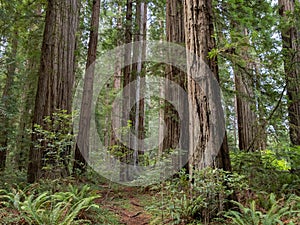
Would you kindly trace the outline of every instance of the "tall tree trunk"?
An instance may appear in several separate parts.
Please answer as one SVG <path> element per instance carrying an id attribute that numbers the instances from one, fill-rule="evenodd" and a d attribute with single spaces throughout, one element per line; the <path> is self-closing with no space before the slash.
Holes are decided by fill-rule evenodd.
<path id="1" fill-rule="evenodd" d="M 255 127 L 255 131 L 256 133 L 253 141 L 252 142 L 253 146 L 250 145 L 250 148 L 247 149 L 251 151 L 251 147 L 255 149 L 261 150 L 265 150 L 267 147 L 267 131 L 266 126 L 267 128 L 267 123 L 266 119 L 264 115 L 266 115 L 266 109 L 264 105 L 262 104 L 262 100 L 257 96 L 255 96 L 256 100 L 257 113 L 255 117 L 257 123 Z M 262 95 L 262 91 L 261 84 L 263 82 L 261 78 L 260 68 L 260 64 L 259 62 L 254 64 L 254 71 L 255 69 L 254 76 L 255 84 L 254 84 L 256 91 L 261 91 L 260 95 Z"/>
<path id="2" fill-rule="evenodd" d="M 168 99 L 178 103 L 180 107 L 181 112 L 177 112 L 172 104 L 165 100 L 164 111 L 164 119 L 166 126 L 165 130 L 166 134 L 162 135 L 165 137 L 163 141 L 162 150 L 170 149 L 174 149 L 174 150 L 178 148 L 184 151 L 188 151 L 188 139 L 186 135 L 182 135 L 188 133 L 188 102 L 180 94 L 178 89 L 168 88 L 172 85 L 167 81 L 171 81 L 177 84 L 183 89 L 187 92 L 187 75 L 183 72 L 178 69 L 174 66 L 168 65 L 166 69 L 166 75 L 167 83 L 165 93 Z M 166 22 L 167 42 L 173 42 L 179 44 L 185 43 L 184 17 L 183 10 L 183 0 L 167 0 L 166 17 Z M 177 158 L 175 163 L 177 168 L 181 168 L 183 163 L 188 161 L 186 159 L 182 159 L 183 155 L 181 153 Z M 180 118 L 179 115 L 183 115 L 183 118 Z"/>
<path id="3" fill-rule="evenodd" d="M 28 163 L 28 157 L 30 149 L 30 143 L 31 137 L 27 130 L 32 128 L 31 127 L 33 116 L 35 96 L 36 91 L 37 87 L 38 76 L 37 75 L 39 70 L 40 60 L 40 54 L 42 42 L 42 37 L 36 34 L 36 31 L 42 29 L 43 25 L 40 22 L 38 28 L 35 23 L 31 25 L 26 34 L 26 52 L 25 52 L 27 60 L 26 61 L 26 73 L 24 74 L 26 77 L 22 88 L 21 105 L 19 120 L 18 134 L 17 143 L 17 152 L 15 156 L 15 163 L 19 170 L 26 170 Z M 35 15 L 38 17 L 42 17 L 43 13 L 42 6 L 38 5 L 35 11 Z"/>
<path id="4" fill-rule="evenodd" d="M 122 110 L 122 127 L 128 127 L 128 121 L 124 118 L 126 118 L 126 113 L 130 106 L 130 92 L 129 88 L 125 88 L 130 82 L 131 72 L 131 62 L 132 44 L 131 46 L 132 40 L 132 0 L 127 0 L 126 6 L 125 37 L 125 43 L 126 45 L 124 54 L 124 58 L 123 79 L 123 87 L 124 89 L 122 99 L 123 99 Z M 130 159 L 130 150 L 128 146 L 130 146 L 130 134 L 123 134 L 123 141 L 127 141 L 127 146 L 123 145 L 122 148 L 122 155 L 120 158 L 121 163 L 120 168 L 120 181 L 125 181 L 129 180 L 129 169 L 127 163 Z"/>
<path id="5" fill-rule="evenodd" d="M 140 66 L 138 68 L 140 67 L 140 77 L 142 78 L 140 84 L 140 92 L 139 111 L 138 117 L 139 123 L 139 125 L 137 129 L 138 131 L 139 144 L 138 147 L 139 154 L 144 154 L 145 142 L 144 144 L 145 134 L 145 97 L 144 95 L 146 87 L 146 81 L 144 67 L 144 63 L 146 52 L 146 42 L 147 36 L 146 38 L 147 30 L 147 1 L 142 1 L 141 4 L 141 8 L 140 29 L 140 35 L 139 39 L 141 43 L 142 41 L 141 48 L 141 56 L 139 62 Z"/>
<path id="6" fill-rule="evenodd" d="M 75 159 L 73 171 L 79 170 L 81 172 L 85 172 L 87 164 L 89 157 L 89 139 L 90 131 L 91 109 L 93 93 L 94 72 L 95 68 L 95 64 L 97 52 L 98 36 L 99 27 L 100 5 L 100 0 L 93 0 L 92 13 L 89 44 L 88 51 L 84 83 L 82 100 L 79 124 L 79 132 L 77 138 L 75 153 Z"/>
<path id="7" fill-rule="evenodd" d="M 16 61 L 17 61 L 18 38 L 18 34 L 19 33 L 15 32 L 11 35 L 14 37 L 10 38 L 11 42 L 9 47 L 10 47 L 8 55 L 7 71 L 7 75 L 5 84 L 2 96 L 2 103 L 7 115 L 9 115 L 11 112 L 13 100 L 12 91 L 14 80 L 15 73 L 16 71 L 17 65 Z M 11 126 L 9 118 L 8 119 L 6 115 L 0 114 L 0 149 L 0 171 L 4 170 L 6 165 L 7 152 L 10 126 Z"/>
<path id="8" fill-rule="evenodd" d="M 135 25 L 136 23 L 135 36 L 134 41 L 136 42 L 134 46 L 133 53 L 133 61 L 136 62 L 132 64 L 131 81 L 136 81 L 135 93 L 131 93 L 131 99 L 134 99 L 135 103 L 135 107 L 132 111 L 132 117 L 133 127 L 134 133 L 137 138 L 133 140 L 132 146 L 134 146 L 133 161 L 134 166 L 138 165 L 138 155 L 143 153 L 144 144 L 143 139 L 145 138 L 144 119 L 144 96 L 145 88 L 144 77 L 143 69 L 144 65 L 143 61 L 145 56 L 146 41 L 146 33 L 147 11 L 147 5 L 145 1 L 141 0 L 136 2 L 136 18 Z"/>
<path id="9" fill-rule="evenodd" d="M 209 58 L 209 51 L 215 47 L 215 41 L 213 37 L 214 31 L 212 5 L 212 0 L 185 0 L 184 4 L 185 18 L 185 26 L 187 54 L 188 87 L 189 107 L 189 136 L 190 140 L 189 157 L 189 173 L 193 174 L 193 169 L 200 170 L 206 167 L 210 167 L 221 168 L 227 171 L 231 169 L 225 126 L 224 115 L 221 102 L 221 97 L 218 83 L 219 79 L 218 74 L 217 58 Z M 224 210 L 224 205 L 221 199 L 214 199 L 214 201 L 220 202 L 219 207 L 214 210 L 204 210 L 201 213 L 204 220 L 208 223 L 212 217 L 216 216 L 218 212 Z"/>
<path id="10" fill-rule="evenodd" d="M 261 136 L 257 134 L 260 132 L 257 116 L 255 112 L 256 108 L 256 105 L 254 93 L 254 72 L 255 68 L 251 64 L 247 47 L 243 47 L 237 54 L 239 55 L 244 64 L 246 64 L 245 68 L 241 68 L 240 63 L 233 62 L 235 82 L 236 93 L 237 110 L 237 114 L 239 145 L 240 150 L 248 151 L 252 151 L 260 149 Z M 248 35 L 248 31 L 246 28 L 242 28 L 237 24 L 233 24 L 232 29 L 236 29 L 246 39 Z"/>
<path id="11" fill-rule="evenodd" d="M 188 82 L 189 108 L 190 119 L 189 123 L 190 145 L 189 150 L 190 160 L 189 165 L 191 174 L 194 169 L 201 169 L 207 167 L 216 167 L 231 170 L 230 164 L 226 133 L 225 128 L 224 115 L 222 107 L 220 94 L 216 83 L 219 79 L 217 62 L 216 58 L 210 59 L 208 56 L 209 51 L 215 47 L 215 41 L 213 37 L 214 31 L 212 7 L 212 1 L 197 0 L 185 0 L 184 4 L 185 20 L 185 27 L 187 54 L 187 69 L 189 77 Z M 197 57 L 190 55 L 190 52 L 196 55 Z M 213 78 L 216 82 L 214 83 Z"/>
<path id="12" fill-rule="evenodd" d="M 46 14 L 46 21 L 43 39 L 41 61 L 38 84 L 33 121 L 33 124 L 41 125 L 45 129 L 46 129 L 44 121 L 45 116 L 50 116 L 58 110 L 65 110 L 69 114 L 71 113 L 72 99 L 72 92 L 75 74 L 75 51 L 76 33 L 78 25 L 79 15 L 79 0 L 67 0 L 63 1 L 57 0 L 48 0 L 48 6 Z M 45 153 L 42 148 L 37 148 L 33 145 L 30 150 L 29 156 L 30 160 L 28 167 L 28 182 L 36 182 L 42 175 L 42 158 Z M 37 142 L 39 138 L 38 134 L 33 134 L 32 139 L 33 143 Z M 56 174 L 52 174 L 54 177 L 62 175 L 63 171 L 57 171 Z"/>
<path id="13" fill-rule="evenodd" d="M 39 61 L 33 57 L 28 55 L 28 59 L 26 69 L 28 72 L 23 89 L 23 93 L 21 98 L 22 106 L 19 121 L 19 125 L 17 145 L 17 153 L 15 157 L 15 161 L 17 166 L 19 170 L 25 170 L 28 165 L 28 154 L 30 150 L 30 141 L 31 137 L 27 130 L 31 128 L 34 105 L 35 98 L 33 97 L 36 92 L 38 67 L 39 67 Z"/>
<path id="14" fill-rule="evenodd" d="M 121 105 L 117 105 L 113 108 L 112 113 L 112 119 L 114 120 L 112 124 L 110 140 L 109 146 L 114 146 L 118 144 L 118 141 L 115 132 L 118 132 L 113 130 L 115 126 L 115 128 L 117 128 L 121 127 L 121 119 L 120 121 L 121 115 Z M 113 87 L 115 93 L 120 90 L 121 86 L 122 70 L 122 52 L 123 51 L 119 50 L 116 53 L 116 59 L 114 76 Z M 118 11 L 117 26 L 117 30 L 119 35 L 122 35 L 122 7 L 121 2 L 118 2 Z M 117 43 L 117 47 L 118 47 L 122 45 L 124 41 L 122 38 L 118 38 Z"/>
<path id="15" fill-rule="evenodd" d="M 287 92 L 289 103 L 288 107 L 289 127 L 290 138 L 292 145 L 300 145 L 300 42 L 299 29 L 293 26 L 289 26 L 284 28 L 283 28 L 281 32 L 283 44 L 283 51 L 285 58 L 284 66 L 286 75 L 287 88 Z M 279 0 L 278 3 L 280 7 L 280 14 L 282 17 L 286 17 L 287 12 L 295 13 L 295 0 Z"/>
<path id="16" fill-rule="evenodd" d="M 159 97 L 160 95 L 159 108 L 160 106 L 159 113 L 159 131 L 158 140 L 159 145 L 158 148 L 158 153 L 157 160 L 158 162 L 161 158 L 164 150 L 164 141 L 165 137 L 164 136 L 166 131 L 165 124 L 165 99 L 165 81 L 162 80 L 160 83 L 160 92 Z M 163 42 L 165 35 L 163 34 L 161 34 L 160 38 L 160 42 Z M 159 22 L 160 27 L 163 27 L 163 22 L 161 19 Z M 163 54 L 163 50 L 161 50 L 161 54 Z"/>
<path id="17" fill-rule="evenodd" d="M 145 1 L 136 1 L 136 14 L 135 29 L 132 29 L 132 1 L 128 0 L 127 3 L 126 26 L 125 35 L 125 42 L 129 44 L 127 48 L 125 48 L 125 62 L 124 73 L 123 88 L 125 88 L 123 92 L 123 113 L 130 111 L 131 131 L 134 135 L 128 135 L 127 144 L 131 148 L 124 147 L 123 156 L 121 160 L 120 177 L 120 181 L 125 181 L 132 180 L 135 172 L 135 169 L 138 164 L 138 155 L 143 147 L 144 131 L 144 108 L 143 91 L 145 84 L 141 80 L 143 65 L 143 60 L 145 52 L 145 42 L 141 42 L 145 39 L 146 31 L 146 23 L 147 7 Z M 126 91 L 125 87 L 131 82 L 137 86 Z M 134 41 L 138 42 L 132 46 L 128 43 L 132 43 L 132 30 L 135 32 Z M 127 127 L 127 120 L 124 121 L 125 115 L 123 115 L 123 127 Z M 134 105 L 133 109 L 129 111 L 129 106 Z M 131 62 L 134 62 L 131 67 Z M 143 99 L 139 101 L 136 99 Z M 133 55 L 131 58 L 131 52 Z M 129 169 L 133 167 L 133 170 Z"/>

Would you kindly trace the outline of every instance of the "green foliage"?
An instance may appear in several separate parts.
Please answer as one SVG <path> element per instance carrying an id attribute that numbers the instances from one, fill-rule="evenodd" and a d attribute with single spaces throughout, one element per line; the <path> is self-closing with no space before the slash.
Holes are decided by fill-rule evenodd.
<path id="1" fill-rule="evenodd" d="M 0 189 L 5 189 L 12 186 L 16 188 L 20 188 L 23 189 L 23 187 L 27 185 L 26 182 L 26 173 L 24 172 L 17 171 L 13 173 L 12 171 L 8 170 L 5 171 L 0 173 L 1 178 L 0 181 Z M 15 187 L 15 183 L 19 184 L 18 185 L 18 187 Z"/>
<path id="2" fill-rule="evenodd" d="M 239 211 L 230 210 L 230 211 L 225 213 L 225 217 L 230 219 L 232 222 L 229 224 L 246 225 L 271 225 L 296 224 L 300 215 L 300 198 L 295 196 L 291 196 L 285 201 L 282 199 L 276 200 L 276 196 L 273 193 L 269 195 L 267 202 L 269 206 L 264 208 L 259 208 L 255 200 L 251 201 L 248 207 L 238 202 L 233 203 L 239 207 Z"/>
<path id="3" fill-rule="evenodd" d="M 85 211 L 87 211 L 91 208 L 96 208 L 100 207 L 93 203 L 94 200 L 100 197 L 100 196 L 92 192 L 88 186 L 83 186 L 81 190 L 69 184 L 68 191 L 64 192 L 57 192 L 53 194 L 47 191 L 37 194 L 13 189 L 11 191 L 3 190 L 0 191 L 1 195 L 0 196 L 1 204 L 7 207 L 12 207 L 19 211 L 24 219 L 30 224 L 44 224 L 55 225 L 60 224 L 64 225 L 71 224 L 81 224 L 89 221 L 84 219 L 80 219 L 80 215 Z"/>
<path id="4" fill-rule="evenodd" d="M 287 24 L 282 24 L 280 21 L 278 5 L 273 1 L 263 1 L 257 0 L 249 1 L 233 0 L 227 1 L 215 0 L 213 5 L 215 20 L 217 47 L 210 52 L 210 57 L 218 56 L 218 62 L 221 87 L 224 92 L 224 100 L 226 103 L 226 110 L 227 128 L 229 137 L 228 141 L 232 149 L 236 147 L 238 142 L 237 125 L 237 117 L 235 108 L 236 106 L 235 98 L 237 94 L 244 94 L 236 92 L 235 80 L 234 76 L 240 72 L 243 78 L 253 81 L 253 97 L 249 98 L 245 97 L 246 101 L 255 103 L 251 109 L 257 116 L 257 126 L 268 132 L 268 139 L 278 139 L 287 141 L 289 137 L 287 130 L 287 99 L 284 94 L 285 82 L 286 84 L 283 62 L 287 60 L 282 54 L 282 41 L 280 36 L 281 26 L 288 27 Z M 264 138 L 260 136 L 255 138 Z"/>
<path id="5" fill-rule="evenodd" d="M 61 171 L 62 169 L 66 169 L 66 167 L 70 161 L 70 148 L 74 142 L 74 136 L 72 133 L 72 115 L 68 114 L 65 110 L 59 110 L 50 116 L 44 117 L 44 125 L 35 124 L 32 133 L 39 138 L 35 144 L 35 148 L 42 149 L 44 154 L 43 157 L 43 170 L 48 171 L 49 174 L 55 174 L 55 171 Z"/>
<path id="6" fill-rule="evenodd" d="M 269 150 L 266 150 L 261 153 L 262 161 L 263 162 L 265 167 L 269 167 L 274 168 L 281 171 L 284 170 L 286 171 L 291 169 L 290 165 L 289 164 L 285 159 L 281 159 L 277 156 L 276 155 L 273 151 Z"/>
<path id="7" fill-rule="evenodd" d="M 292 147 L 283 142 L 280 145 L 282 146 L 277 145 L 272 148 L 274 150 L 272 150 L 278 159 L 279 158 L 287 162 L 289 166 L 289 168 L 288 169 L 299 176 L 300 176 L 300 146 L 296 146 Z"/>
<path id="8" fill-rule="evenodd" d="M 46 4 L 46 0 L 39 0 L 32 2 L 11 0 L 13 1 L 1 1 L 0 6 L 0 59 L 0 92 L 2 97 L 5 87 L 9 95 L 5 98 L 1 98 L 0 105 L 0 119 L 4 112 L 5 120 L 0 125 L 0 131 L 4 133 L 1 136 L 7 140 L 7 169 L 27 167 L 27 150 L 29 146 L 28 137 L 25 130 L 32 126 L 30 121 L 34 107 L 35 87 L 37 77 L 38 63 L 41 61 L 39 57 L 41 49 L 45 10 L 43 10 Z"/>
<path id="9" fill-rule="evenodd" d="M 5 109 L 5 108 L 0 106 L 0 116 L 8 117 L 8 115 Z"/>
<path id="10" fill-rule="evenodd" d="M 238 173 L 248 178 L 249 186 L 251 190 L 256 191 L 263 191 L 269 193 L 284 194 L 299 194 L 299 187 L 300 177 L 298 173 L 293 171 L 291 166 L 295 167 L 298 152 L 289 150 L 277 152 L 268 150 L 267 151 L 253 152 L 249 153 L 243 152 L 231 152 L 231 159 L 233 170 Z M 295 158 L 295 161 L 290 160 Z"/>
<path id="11" fill-rule="evenodd" d="M 164 0 L 154 0 L 150 2 L 149 1 L 148 6 L 149 11 L 151 14 L 151 19 L 149 22 L 149 29 L 148 27 L 149 33 L 149 39 L 152 40 L 160 40 L 163 38 L 164 38 L 165 27 L 166 7 L 166 1 Z"/>
<path id="12" fill-rule="evenodd" d="M 23 191 L 18 190 L 14 189 L 13 189 L 10 191 L 4 190 L 6 189 L 1 189 L 0 192 L 0 204 L 6 207 L 13 207 L 17 209 L 19 209 L 20 195 L 22 195 L 24 194 Z"/>
<path id="13" fill-rule="evenodd" d="M 157 217 L 163 216 L 159 212 L 163 211 L 164 217 L 171 218 L 174 224 L 184 224 L 189 223 L 195 220 L 206 223 L 216 216 L 219 210 L 224 210 L 228 201 L 227 198 L 232 195 L 235 191 L 243 189 L 247 187 L 246 183 L 244 181 L 244 177 L 237 174 L 227 172 L 217 169 L 206 168 L 206 169 L 199 171 L 194 171 L 192 176 L 186 174 L 184 170 L 179 173 L 177 177 L 163 184 L 163 188 L 161 194 L 163 197 L 163 201 L 152 207 L 150 209 L 158 212 Z"/>

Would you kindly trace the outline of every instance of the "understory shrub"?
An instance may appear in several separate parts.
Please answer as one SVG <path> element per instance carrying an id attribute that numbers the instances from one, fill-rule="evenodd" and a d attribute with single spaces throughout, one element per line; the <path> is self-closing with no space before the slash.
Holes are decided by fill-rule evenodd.
<path id="1" fill-rule="evenodd" d="M 188 174 L 183 170 L 178 173 L 177 177 L 164 183 L 160 193 L 162 201 L 153 206 L 149 207 L 149 209 L 156 213 L 157 218 L 154 220 L 158 221 L 159 216 L 162 220 L 170 218 L 173 224 L 188 224 L 197 221 L 207 224 L 215 217 L 219 211 L 225 210 L 229 199 L 236 192 L 248 187 L 244 180 L 244 177 L 237 174 L 224 171 L 220 169 L 215 169 L 207 168 L 200 171 L 194 171 L 192 176 Z M 165 221 L 161 221 L 158 223 L 162 223 Z"/>
<path id="2" fill-rule="evenodd" d="M 233 170 L 234 171 L 244 176 L 248 179 L 249 187 L 252 191 L 256 192 L 263 191 L 268 193 L 283 194 L 295 194 L 300 195 L 299 182 L 300 184 L 300 174 L 292 171 L 292 166 L 297 166 L 296 156 L 300 156 L 297 151 L 277 152 L 266 150 L 267 151 L 249 152 L 243 152 L 239 151 L 231 153 L 231 159 Z"/>

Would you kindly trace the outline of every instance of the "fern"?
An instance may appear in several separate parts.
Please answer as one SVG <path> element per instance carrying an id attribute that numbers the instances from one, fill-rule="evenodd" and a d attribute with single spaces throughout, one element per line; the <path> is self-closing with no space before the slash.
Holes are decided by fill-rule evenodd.
<path id="1" fill-rule="evenodd" d="M 260 212 L 262 211 L 257 210 L 256 202 L 254 200 L 250 203 L 249 207 L 246 207 L 241 204 L 237 202 L 231 201 L 240 208 L 240 212 L 235 211 L 231 210 L 225 214 L 225 217 L 231 219 L 233 224 L 242 225 L 282 225 L 284 224 L 283 220 L 287 219 L 291 219 L 295 218 L 300 211 L 299 206 L 297 206 L 297 201 L 299 205 L 299 198 L 300 197 L 291 196 L 285 203 L 282 208 L 283 199 L 277 200 L 275 194 L 271 193 L 269 196 L 268 202 L 270 205 L 269 209 L 266 210 L 266 213 Z"/>
<path id="2" fill-rule="evenodd" d="M 79 201 L 71 207 L 68 214 L 60 224 L 64 225 L 68 225 L 72 223 L 81 210 L 86 209 L 87 211 L 90 207 L 94 207 L 98 208 L 100 206 L 90 203 L 96 198 L 98 198 L 98 196 L 91 196 L 93 197 L 85 198 L 84 198 Z M 81 221 L 76 221 L 79 222 L 83 222 Z"/>
<path id="3" fill-rule="evenodd" d="M 36 198 L 35 198 L 33 194 L 27 197 L 25 201 L 21 203 L 22 215 L 23 213 L 25 218 L 29 223 L 34 224 L 46 224 L 44 223 L 45 213 L 47 216 L 47 213 L 45 212 L 51 203 L 51 198 L 48 192 L 44 192 Z"/>
<path id="4" fill-rule="evenodd" d="M 1 204 L 7 207 L 11 207 L 19 210 L 20 202 L 20 198 L 24 196 L 24 192 L 20 190 L 12 189 L 12 191 L 10 192 L 6 190 L 2 189 L 0 191 L 0 204 Z"/>
<path id="5" fill-rule="evenodd" d="M 55 225 L 59 224 L 62 225 L 81 224 L 84 222 L 88 222 L 88 220 L 79 219 L 77 218 L 80 212 L 84 210 L 88 210 L 92 207 L 99 208 L 99 206 L 93 203 L 94 199 L 101 197 L 91 192 L 89 187 L 86 185 L 80 190 L 76 187 L 69 185 L 68 189 L 71 191 L 59 192 L 52 194 L 47 191 L 42 193 L 37 196 L 33 194 L 26 196 L 23 191 L 14 189 L 10 192 L 5 190 L 0 190 L 0 204 L 1 204 L 7 207 L 13 207 L 19 210 L 22 216 L 29 224 L 36 225 Z"/>

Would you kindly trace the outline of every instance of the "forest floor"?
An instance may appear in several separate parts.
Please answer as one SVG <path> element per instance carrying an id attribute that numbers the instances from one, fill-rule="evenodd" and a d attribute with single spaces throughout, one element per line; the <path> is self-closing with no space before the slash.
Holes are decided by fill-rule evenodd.
<path id="1" fill-rule="evenodd" d="M 146 206 L 147 208 L 149 202 L 152 201 L 153 197 L 150 192 L 142 192 L 140 188 L 132 187 L 120 187 L 113 189 L 102 185 L 103 190 L 101 192 L 100 190 L 101 198 L 96 201 L 101 207 L 107 209 L 113 213 L 119 218 L 120 224 L 129 225 L 145 225 L 149 224 L 151 219 L 151 215 L 146 211 Z"/>
<path id="2" fill-rule="evenodd" d="M 172 189 L 164 184 L 159 184 L 148 187 L 134 187 L 124 186 L 107 180 L 96 173 L 89 173 L 85 176 L 79 177 L 70 177 L 59 180 L 41 180 L 39 183 L 31 184 L 26 183 L 26 176 L 22 172 L 13 174 L 8 172 L 0 174 L 0 225 L 29 225 L 34 224 L 27 221 L 27 217 L 35 219 L 36 216 L 44 221 L 53 218 L 66 218 L 64 217 L 55 217 L 60 206 L 61 201 L 54 205 L 44 204 L 45 202 L 49 202 L 49 196 L 60 194 L 59 196 L 73 196 L 71 194 L 79 194 L 83 198 L 84 196 L 93 197 L 95 202 L 99 207 L 91 207 L 90 210 L 82 210 L 77 216 L 75 220 L 90 220 L 88 224 L 101 225 L 151 225 L 174 224 L 174 222 L 181 222 L 181 225 L 187 224 L 176 218 L 177 214 L 170 214 L 170 210 L 174 209 L 173 203 L 185 210 L 186 202 L 179 197 L 183 194 L 180 190 L 178 199 L 173 199 Z M 245 224 L 249 224 L 249 220 L 264 222 L 266 218 L 275 221 L 273 224 L 279 224 L 276 218 L 280 218 L 283 224 L 294 224 L 300 225 L 300 196 L 299 191 L 300 175 L 287 173 L 284 170 L 280 175 L 277 170 L 276 174 L 268 169 L 256 172 L 255 180 L 251 182 L 252 186 L 242 189 L 237 193 L 238 201 L 247 213 L 241 214 Z M 209 224 L 214 225 L 233 224 L 231 219 L 218 218 Z M 41 201 L 44 205 L 43 207 L 31 208 Z M 242 180 L 236 180 L 240 185 L 244 185 Z M 207 184 L 211 185 L 213 180 L 207 180 Z M 35 209 L 40 209 L 40 214 L 35 213 Z M 197 221 L 192 221 L 192 224 L 201 224 Z M 38 198 L 43 195 L 48 198 Z M 19 208 L 20 202 L 24 208 Z M 237 178 L 231 177 L 232 181 Z M 250 214 L 255 216 L 250 218 Z M 68 203 L 71 201 L 67 198 Z M 212 186 L 204 186 L 209 188 Z M 252 206 L 254 203 L 254 210 Z"/>

